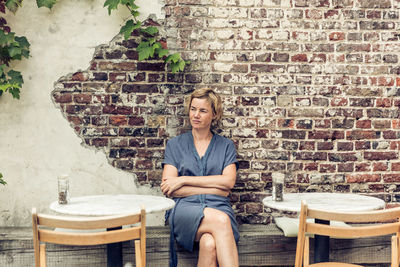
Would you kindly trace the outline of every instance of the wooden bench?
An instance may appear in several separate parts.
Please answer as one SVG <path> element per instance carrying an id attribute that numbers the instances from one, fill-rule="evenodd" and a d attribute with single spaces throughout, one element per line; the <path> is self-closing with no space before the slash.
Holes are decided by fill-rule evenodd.
<path id="1" fill-rule="evenodd" d="M 238 245 L 240 266 L 293 266 L 295 257 L 296 237 L 285 237 L 282 232 L 273 224 L 268 225 L 240 225 L 241 238 Z M 331 240 L 331 259 L 339 259 L 354 263 L 364 264 L 370 266 L 389 266 L 390 254 L 390 237 L 353 240 Z M 32 234 L 31 228 L 0 228 L 0 267 L 19 267 L 34 266 Z M 47 248 L 48 266 L 67 267 L 84 266 L 97 267 L 106 266 L 106 251 L 105 246 L 85 247 L 72 247 L 53 245 L 49 244 Z M 168 267 L 169 251 L 169 227 L 147 227 L 147 267 Z M 179 267 L 196 266 L 197 258 L 197 252 L 191 253 L 183 251 L 178 248 Z M 124 262 L 134 262 L 133 245 L 130 241 L 123 245 Z"/>

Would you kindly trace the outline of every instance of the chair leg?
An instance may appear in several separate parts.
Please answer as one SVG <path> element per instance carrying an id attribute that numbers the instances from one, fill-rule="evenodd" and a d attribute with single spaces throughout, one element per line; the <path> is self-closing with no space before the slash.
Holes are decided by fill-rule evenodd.
<path id="1" fill-rule="evenodd" d="M 46 248 L 45 244 L 40 244 L 40 250 L 39 248 L 40 254 L 40 267 L 46 267 Z"/>
<path id="2" fill-rule="evenodd" d="M 299 233 L 297 239 L 296 255 L 295 260 L 295 267 L 301 267 L 302 265 L 304 249 L 304 236 Z"/>
<path id="3" fill-rule="evenodd" d="M 140 246 L 140 242 L 139 240 L 135 240 L 135 252 L 136 266 L 138 267 L 142 267 L 142 257 L 141 253 L 142 254 Z"/>
<path id="4" fill-rule="evenodd" d="M 392 250 L 391 252 L 392 256 L 391 263 L 391 267 L 398 267 L 399 265 L 399 238 L 398 240 L 397 236 L 392 236 L 391 240 L 392 246 Z"/>
<path id="5" fill-rule="evenodd" d="M 307 236 L 305 237 L 304 254 L 304 267 L 308 267 L 309 265 L 309 238 L 310 240 L 309 236 Z"/>

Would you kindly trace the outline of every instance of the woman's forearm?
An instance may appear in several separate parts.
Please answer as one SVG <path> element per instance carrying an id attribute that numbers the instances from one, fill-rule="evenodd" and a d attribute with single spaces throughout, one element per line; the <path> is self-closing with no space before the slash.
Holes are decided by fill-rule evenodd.
<path id="1" fill-rule="evenodd" d="M 188 186 L 215 188 L 223 190 L 229 190 L 233 188 L 235 184 L 236 180 L 236 168 L 235 164 L 231 164 L 224 169 L 222 175 L 199 176 L 181 176 L 180 178 L 183 185 Z"/>
<path id="2" fill-rule="evenodd" d="M 185 197 L 193 195 L 204 194 L 213 194 L 223 196 L 228 196 L 230 191 L 220 189 L 216 188 L 203 187 L 189 186 L 183 186 L 175 191 L 169 196 L 174 197 Z"/>

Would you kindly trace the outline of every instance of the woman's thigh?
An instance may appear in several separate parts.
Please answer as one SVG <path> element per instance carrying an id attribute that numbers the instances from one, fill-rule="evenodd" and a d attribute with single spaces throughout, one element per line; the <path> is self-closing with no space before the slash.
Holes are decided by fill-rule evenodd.
<path id="1" fill-rule="evenodd" d="M 201 236 L 205 233 L 209 233 L 213 235 L 218 232 L 226 232 L 227 231 L 233 234 L 231 226 L 231 224 L 229 216 L 224 212 L 213 208 L 207 207 L 203 210 L 204 217 L 202 219 L 196 234 L 195 241 L 199 241 Z"/>

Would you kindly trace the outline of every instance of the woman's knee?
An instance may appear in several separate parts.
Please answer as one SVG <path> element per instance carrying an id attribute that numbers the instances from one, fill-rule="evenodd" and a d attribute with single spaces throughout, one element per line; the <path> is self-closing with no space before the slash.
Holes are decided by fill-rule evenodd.
<path id="1" fill-rule="evenodd" d="M 214 237 L 210 234 L 206 233 L 201 236 L 199 243 L 200 250 L 206 252 L 211 254 L 209 255 L 216 254 L 216 245 Z"/>
<path id="2" fill-rule="evenodd" d="M 208 209 L 206 213 L 205 211 L 205 216 L 207 216 L 207 218 L 212 224 L 212 225 L 217 227 L 221 229 L 222 228 L 230 228 L 231 226 L 230 220 L 229 216 L 225 213 L 221 211 L 213 209 Z"/>

